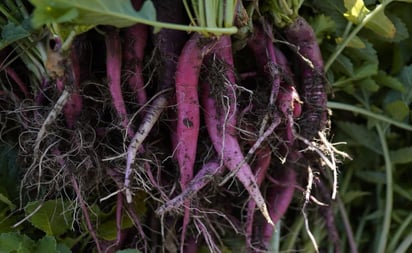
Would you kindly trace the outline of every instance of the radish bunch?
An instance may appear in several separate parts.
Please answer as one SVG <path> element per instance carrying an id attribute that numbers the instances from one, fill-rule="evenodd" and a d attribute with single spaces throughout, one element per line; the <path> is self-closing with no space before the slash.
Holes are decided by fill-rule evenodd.
<path id="1" fill-rule="evenodd" d="M 98 251 L 104 252 L 108 244 L 113 249 L 137 246 L 141 251 L 152 252 L 160 245 L 171 251 L 178 248 L 182 252 L 196 252 L 196 245 L 206 244 L 212 252 L 218 252 L 222 247 L 223 232 L 229 230 L 243 235 L 249 252 L 268 250 L 275 223 L 283 217 L 293 199 L 295 190 L 306 184 L 306 167 L 321 168 L 320 160 L 310 149 L 317 145 L 319 134 L 325 133 L 328 123 L 324 74 L 322 58 L 313 30 L 303 18 L 299 17 L 286 27 L 280 29 L 263 17 L 253 20 L 251 16 L 246 22 L 250 29 L 243 39 L 225 34 L 196 33 L 188 34 L 180 31 L 163 29 L 156 33 L 150 33 L 150 27 L 141 24 L 121 29 L 106 26 L 99 29 L 104 36 L 92 31 L 76 38 L 69 51 L 60 52 L 55 38 L 49 38 L 50 60 L 59 59 L 45 69 L 49 72 L 41 82 L 31 84 L 21 81 L 26 77 L 13 73 L 14 63 L 7 68 L 12 87 L 0 90 L 2 108 L 9 110 L 14 106 L 38 109 L 22 111 L 11 116 L 16 118 L 4 124 L 19 125 L 22 165 L 28 169 L 22 183 L 29 195 L 56 196 L 52 188 L 73 198 L 78 194 L 85 195 L 78 199 Z M 111 245 L 97 236 L 85 203 L 91 203 L 116 191 L 116 214 L 117 234 L 116 239 Z M 154 1 L 159 19 L 164 22 L 183 23 L 193 21 L 192 15 L 187 16 L 182 1 L 159 1 Z M 140 193 L 145 194 L 144 214 L 136 211 L 136 196 Z M 137 229 L 123 229 L 121 222 L 127 211 Z M 226 17 L 219 25 L 230 26 L 235 17 Z M 186 7 L 198 13 L 197 7 L 184 1 Z M 143 2 L 137 0 L 132 2 L 137 10 Z M 240 4 L 235 1 L 232 7 L 242 11 Z M 130 233 L 137 233 L 139 240 L 131 239 Z M 241 42 L 242 47 L 232 47 L 236 42 Z M 278 40 L 288 43 L 274 43 Z"/>

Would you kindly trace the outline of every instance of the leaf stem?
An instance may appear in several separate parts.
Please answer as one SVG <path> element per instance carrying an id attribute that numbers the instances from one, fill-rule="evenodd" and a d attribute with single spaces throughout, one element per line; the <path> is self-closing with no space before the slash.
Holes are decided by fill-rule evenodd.
<path id="1" fill-rule="evenodd" d="M 350 247 L 352 253 L 358 253 L 357 247 L 352 228 L 349 220 L 348 215 L 345 208 L 341 198 L 339 197 L 338 196 L 337 200 L 339 212 L 341 213 L 341 217 L 345 228 L 346 234 L 348 238 L 349 247 Z"/>
<path id="2" fill-rule="evenodd" d="M 392 165 L 391 158 L 390 158 L 388 146 L 386 140 L 385 134 L 381 124 L 377 124 L 376 126 L 379 136 L 383 152 L 385 162 L 386 182 L 386 197 L 385 210 L 384 214 L 382 231 L 381 232 L 377 250 L 377 253 L 384 253 L 386 249 L 387 240 L 389 235 L 389 231 L 391 223 L 391 214 L 393 206 L 393 184 Z"/>
<path id="3" fill-rule="evenodd" d="M 353 112 L 354 113 L 358 113 L 371 118 L 394 125 L 400 128 L 410 131 L 412 131 L 412 126 L 408 124 L 394 120 L 384 115 L 378 114 L 368 110 L 351 105 L 337 102 L 333 102 L 329 101 L 327 104 L 329 108 L 334 109 L 349 111 Z"/>
<path id="4" fill-rule="evenodd" d="M 346 47 L 348 44 L 359 32 L 373 17 L 381 11 L 383 11 L 386 6 L 394 0 L 388 0 L 386 1 L 382 1 L 382 3 L 376 6 L 376 8 L 363 18 L 361 23 L 355 27 L 353 31 L 349 34 L 342 43 L 338 45 L 337 49 L 334 52 L 329 58 L 327 62 L 325 64 L 325 72 L 327 72 L 330 67 L 341 53 Z"/>

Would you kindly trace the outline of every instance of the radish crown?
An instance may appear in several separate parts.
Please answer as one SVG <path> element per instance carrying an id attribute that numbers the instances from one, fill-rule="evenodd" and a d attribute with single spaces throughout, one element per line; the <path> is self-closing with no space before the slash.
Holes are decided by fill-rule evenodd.
<path id="1" fill-rule="evenodd" d="M 266 12 L 270 14 L 274 19 L 275 25 L 280 28 L 285 27 L 294 22 L 295 19 L 299 16 L 298 12 L 300 8 L 303 3 L 303 0 L 268 0 L 270 1 L 265 1 L 261 9 L 262 12 Z"/>
<path id="2" fill-rule="evenodd" d="M 191 0 L 191 7 L 187 0 L 183 0 L 186 10 L 191 21 L 192 25 L 203 27 L 208 27 L 210 30 L 199 31 L 202 35 L 207 37 L 214 36 L 219 36 L 223 34 L 232 34 L 237 32 L 237 28 L 233 24 L 236 11 L 237 0 Z M 221 28 L 233 28 L 229 31 L 221 30 Z"/>

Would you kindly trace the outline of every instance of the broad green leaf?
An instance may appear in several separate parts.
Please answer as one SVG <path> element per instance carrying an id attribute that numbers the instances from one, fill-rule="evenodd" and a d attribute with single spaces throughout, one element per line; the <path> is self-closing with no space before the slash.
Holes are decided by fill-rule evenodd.
<path id="1" fill-rule="evenodd" d="M 406 26 L 404 22 L 404 21 L 397 16 L 393 15 L 391 15 L 389 16 L 393 23 L 395 27 L 396 31 L 395 35 L 392 39 L 391 37 L 390 40 L 392 42 L 399 42 L 408 38 L 409 36 L 408 28 Z"/>
<path id="2" fill-rule="evenodd" d="M 405 88 L 402 82 L 398 79 L 385 73 L 384 71 L 379 71 L 377 75 L 374 78 L 374 79 L 379 85 L 391 88 L 392 89 L 400 92 L 404 92 L 405 90 Z"/>
<path id="3" fill-rule="evenodd" d="M 344 196 L 342 196 L 343 202 L 345 203 L 349 203 L 358 198 L 360 198 L 371 194 L 370 192 L 360 191 L 347 191 L 349 192 L 345 192 Z"/>
<path id="4" fill-rule="evenodd" d="M 353 64 L 350 58 L 346 56 L 343 54 L 342 54 L 338 56 L 334 65 L 333 68 L 338 71 L 345 74 L 345 75 L 352 76 L 354 75 L 354 71 Z"/>
<path id="5" fill-rule="evenodd" d="M 27 37 L 31 35 L 32 30 L 28 23 L 29 22 L 24 20 L 22 24 L 17 24 L 10 22 L 5 26 L 2 29 L 0 41 L 0 50 L 4 48 L 14 42 Z"/>
<path id="6" fill-rule="evenodd" d="M 15 222 L 18 222 L 19 216 L 17 215 L 11 215 L 10 217 L 10 209 L 8 208 L 2 208 L 4 209 L 0 210 L 0 234 L 2 233 L 11 232 L 15 232 L 19 230 L 20 228 L 21 227 L 15 228 L 13 228 L 13 225 L 17 223 Z"/>
<path id="7" fill-rule="evenodd" d="M 365 78 L 357 82 L 357 83 L 363 90 L 368 92 L 373 93 L 378 91 L 380 87 L 379 86 L 373 79 L 369 78 Z"/>
<path id="8" fill-rule="evenodd" d="M 56 249 L 57 249 L 57 253 L 70 253 L 72 252 L 69 247 L 64 244 L 60 243 L 58 243 Z"/>
<path id="9" fill-rule="evenodd" d="M 402 121 L 409 115 L 409 111 L 410 111 L 409 107 L 404 101 L 398 100 L 396 101 L 394 101 L 385 105 L 385 110 L 390 116 L 396 120 L 401 121 Z"/>
<path id="10" fill-rule="evenodd" d="M 0 234 L 0 251 L 1 253 L 6 252 L 6 253 L 11 252 L 25 252 L 30 253 L 34 246 L 34 241 L 28 237 L 26 235 L 14 232 L 9 232 L 11 233 L 4 233 Z"/>
<path id="11" fill-rule="evenodd" d="M 404 91 L 401 96 L 403 100 L 406 104 L 408 104 L 412 103 L 412 65 L 410 65 L 405 67 L 404 67 L 401 72 L 399 77 L 400 81 L 404 84 L 405 89 L 405 93 Z"/>
<path id="12" fill-rule="evenodd" d="M 342 130 L 349 136 L 359 144 L 379 154 L 382 152 L 378 136 L 376 132 L 369 129 L 362 125 L 349 122 L 338 122 L 337 124 L 341 130 Z"/>
<path id="13" fill-rule="evenodd" d="M 375 68 L 377 74 L 377 70 L 379 63 L 379 61 L 377 51 L 376 51 L 371 43 L 364 40 L 365 47 L 363 48 L 346 48 L 344 52 L 344 54 L 348 56 L 351 60 L 353 63 L 355 67 L 353 68 L 356 69 L 358 73 L 361 70 L 357 70 L 357 68 L 361 67 L 362 68 L 369 64 L 376 65 L 374 66 L 370 66 L 371 68 Z"/>
<path id="14" fill-rule="evenodd" d="M 149 0 L 145 1 L 140 11 L 135 11 L 130 0 L 118 0 L 114 1 L 110 0 L 50 0 L 46 1 L 42 0 L 29 0 L 35 7 L 32 22 L 34 27 L 39 27 L 46 24 L 57 23 L 69 23 L 81 25 L 110 25 L 118 27 L 126 27 L 147 20 L 156 21 L 156 14 L 153 3 Z"/>
<path id="15" fill-rule="evenodd" d="M 392 22 L 384 13 L 382 10 L 373 16 L 365 26 L 377 34 L 386 38 L 394 38 L 396 31 L 395 25 Z M 355 24 L 360 24 L 363 20 L 371 11 L 367 9 L 363 1 L 364 0 L 344 0 L 344 4 L 347 10 L 344 15 L 348 20 Z"/>
<path id="16" fill-rule="evenodd" d="M 114 216 L 111 217 L 111 219 L 106 220 L 106 221 L 99 225 L 97 232 L 98 236 L 108 241 L 115 240 L 117 234 L 116 221 Z M 133 222 L 131 220 L 128 216 L 123 215 L 122 217 L 122 221 L 121 228 L 124 229 L 129 228 L 133 226 Z"/>
<path id="17" fill-rule="evenodd" d="M 347 47 L 352 48 L 365 48 L 365 43 L 357 36 L 355 36 L 348 42 Z M 336 43 L 339 44 L 343 42 L 343 38 L 341 37 L 337 37 L 335 40 Z"/>
<path id="18" fill-rule="evenodd" d="M 135 249 L 126 249 L 122 250 L 116 251 L 116 253 L 141 253 L 139 250 Z"/>
<path id="19" fill-rule="evenodd" d="M 410 146 L 411 147 L 407 147 L 395 150 L 390 151 L 390 153 L 391 161 L 395 164 L 402 164 L 411 163 L 412 161 L 412 147 Z"/>
<path id="20" fill-rule="evenodd" d="M 0 194 L 0 202 L 2 202 L 7 205 L 8 205 L 11 210 L 15 209 L 16 207 L 9 199 L 8 197 L 1 193 Z"/>
<path id="21" fill-rule="evenodd" d="M 17 157 L 17 153 L 16 149 L 9 145 L 5 143 L 0 143 L 0 187 L 2 191 L 9 199 L 13 199 L 18 197 L 18 189 L 20 173 L 20 168 L 18 165 Z"/>
<path id="22" fill-rule="evenodd" d="M 71 211 L 67 210 L 68 206 L 68 203 L 64 202 L 60 199 L 55 200 L 51 200 L 44 202 L 40 209 L 31 216 L 29 220 L 32 224 L 32 225 L 46 233 L 46 235 L 55 236 L 61 235 L 70 229 L 72 216 Z M 26 215 L 32 214 L 41 203 L 40 201 L 30 202 L 30 203 L 26 205 L 25 210 Z"/>
<path id="23" fill-rule="evenodd" d="M 326 36 L 335 32 L 336 26 L 336 25 L 332 18 L 323 14 L 319 14 L 321 15 L 314 16 L 316 17 L 309 21 L 316 35 L 318 43 L 321 44 L 321 43 L 325 36 Z"/>
<path id="24" fill-rule="evenodd" d="M 57 243 L 55 238 L 51 236 L 45 236 L 39 240 L 36 244 L 36 247 L 34 252 L 32 253 L 57 253 L 57 248 L 56 250 Z"/>
<path id="25" fill-rule="evenodd" d="M 357 68 L 354 74 L 354 76 L 358 79 L 364 78 L 368 78 L 374 75 L 378 72 L 378 66 L 375 64 L 369 64 L 367 63 Z"/>
<path id="26" fill-rule="evenodd" d="M 357 171 L 355 172 L 356 176 L 362 179 L 367 182 L 377 184 L 385 184 L 386 182 L 386 176 L 384 172 L 372 171 Z"/>

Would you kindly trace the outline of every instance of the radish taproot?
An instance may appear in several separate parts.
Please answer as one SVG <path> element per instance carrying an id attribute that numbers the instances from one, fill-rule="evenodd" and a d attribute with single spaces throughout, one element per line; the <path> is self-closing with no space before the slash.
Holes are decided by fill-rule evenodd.
<path id="1" fill-rule="evenodd" d="M 210 161 L 205 164 L 202 167 L 188 184 L 186 188 L 179 195 L 168 201 L 156 210 L 157 215 L 162 215 L 166 213 L 171 211 L 176 210 L 182 206 L 187 200 L 191 200 L 195 194 L 196 194 L 203 188 L 211 181 L 215 178 L 217 174 L 221 173 L 223 168 L 217 161 Z"/>
<path id="2" fill-rule="evenodd" d="M 216 57 L 224 61 L 228 67 L 224 74 L 227 81 L 224 84 L 224 93 L 227 100 L 222 103 L 212 96 L 211 85 L 220 85 L 218 84 L 210 84 L 205 81 L 202 85 L 202 103 L 204 110 L 205 123 L 211 140 L 216 151 L 219 157 L 227 168 L 232 171 L 236 171 L 236 176 L 255 201 L 258 207 L 268 222 L 273 225 L 268 213 L 265 201 L 250 167 L 246 161 L 236 136 L 236 103 L 234 69 L 231 46 L 231 38 L 228 36 L 221 36 L 216 45 L 216 49 L 213 51 Z"/>
<path id="3" fill-rule="evenodd" d="M 121 87 L 121 77 L 122 55 L 122 49 L 121 42 L 118 29 L 111 27 L 107 27 L 105 36 L 106 50 L 106 67 L 107 79 L 114 108 L 116 110 L 117 114 L 120 119 L 122 125 L 126 131 L 128 136 L 132 139 L 134 132 L 129 124 L 129 121 L 125 103 L 124 100 Z"/>
<path id="4" fill-rule="evenodd" d="M 274 223 L 278 222 L 280 218 L 284 215 L 288 208 L 293 198 L 297 177 L 296 172 L 292 169 L 289 163 L 280 173 L 276 178 L 283 183 L 280 185 L 274 185 L 270 186 L 267 190 L 267 197 L 269 212 L 270 216 Z M 267 249 L 274 230 L 274 226 L 264 225 L 262 233 L 262 240 Z"/>
<path id="5" fill-rule="evenodd" d="M 323 131 L 327 125 L 328 121 L 326 85 L 326 80 L 324 74 L 324 66 L 321 52 L 313 29 L 307 21 L 303 17 L 298 16 L 293 23 L 287 26 L 284 30 L 285 35 L 288 41 L 295 45 L 300 55 L 298 58 L 300 69 L 300 86 L 297 88 L 303 101 L 302 113 L 301 117 L 298 121 L 300 126 L 300 133 L 304 138 L 311 139 L 316 136 L 319 131 Z"/>
<path id="6" fill-rule="evenodd" d="M 253 51 L 258 69 L 269 81 L 271 86 L 271 92 L 269 98 L 269 105 L 273 106 L 278 94 L 279 90 L 280 81 L 280 77 L 277 64 L 277 58 L 271 36 L 273 36 L 272 34 L 268 34 L 271 30 L 268 25 L 269 24 L 263 23 L 267 26 L 266 30 L 259 26 L 254 26 L 254 30 L 252 35 L 248 42 L 249 48 Z"/>
<path id="7" fill-rule="evenodd" d="M 202 42 L 202 36 L 196 32 L 186 43 L 182 51 L 178 61 L 175 78 L 175 86 L 177 118 L 176 127 L 176 151 L 175 156 L 179 165 L 180 175 L 180 185 L 182 190 L 185 190 L 189 182 L 193 177 L 194 164 L 195 164 L 200 123 L 200 116 L 198 92 L 198 84 L 201 66 L 203 62 L 203 59 L 210 49 L 212 44 L 209 42 Z M 185 232 L 190 219 L 190 212 L 189 210 L 190 202 L 186 202 L 182 230 L 182 246 L 184 240 Z"/>

